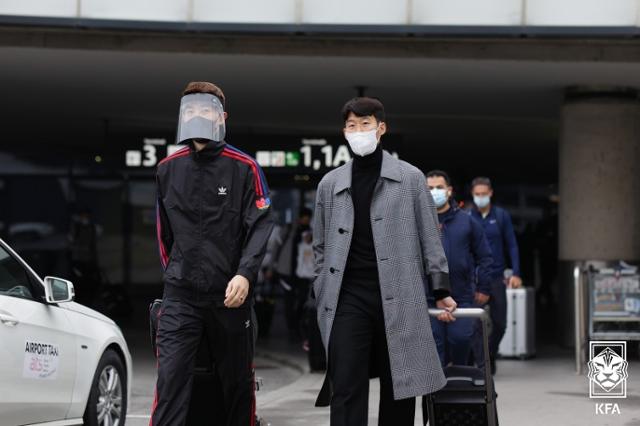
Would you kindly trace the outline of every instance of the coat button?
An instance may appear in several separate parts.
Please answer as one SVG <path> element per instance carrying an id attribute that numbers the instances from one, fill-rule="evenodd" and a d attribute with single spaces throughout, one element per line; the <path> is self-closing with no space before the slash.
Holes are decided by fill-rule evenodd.
<path id="1" fill-rule="evenodd" d="M 331 274 L 335 273 L 335 269 L 332 267 L 330 267 L 329 271 Z"/>
<path id="2" fill-rule="evenodd" d="M 341 234 L 344 234 L 345 230 L 343 228 L 339 228 L 338 232 Z"/>

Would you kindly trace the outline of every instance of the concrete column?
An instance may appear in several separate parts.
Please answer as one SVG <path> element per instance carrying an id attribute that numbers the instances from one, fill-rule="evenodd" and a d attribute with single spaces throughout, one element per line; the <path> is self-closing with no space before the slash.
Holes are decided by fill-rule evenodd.
<path id="1" fill-rule="evenodd" d="M 567 92 L 562 110 L 559 158 L 559 190 L 560 194 L 559 217 L 559 252 L 561 271 L 559 294 L 563 329 L 562 341 L 568 345 L 573 342 L 573 308 L 573 291 L 572 267 L 576 262 L 625 260 L 632 262 L 640 260 L 640 104 L 637 91 L 632 89 L 618 88 L 596 90 L 587 88 L 571 88 Z"/>
<path id="2" fill-rule="evenodd" d="M 559 182 L 560 198 L 559 221 L 559 255 L 561 260 L 572 261 L 599 260 L 607 261 L 640 259 L 640 103 L 637 92 L 630 90 L 613 90 L 606 92 L 591 92 L 584 89 L 571 89 L 562 108 L 559 163 L 560 167 Z"/>

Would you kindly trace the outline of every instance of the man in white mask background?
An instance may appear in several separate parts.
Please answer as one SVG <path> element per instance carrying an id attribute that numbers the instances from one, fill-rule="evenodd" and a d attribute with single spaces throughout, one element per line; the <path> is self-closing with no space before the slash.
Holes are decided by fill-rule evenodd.
<path id="1" fill-rule="evenodd" d="M 314 250 L 316 265 L 313 287 L 318 313 L 318 323 L 328 358 L 328 372 L 317 402 L 319 406 L 331 405 L 331 426 L 359 426 L 368 424 L 369 377 L 380 377 L 379 425 L 414 426 L 415 397 L 438 391 L 446 383 L 431 330 L 426 299 L 427 293 L 433 296 L 438 307 L 446 310 L 439 319 L 450 322 L 457 303 L 450 296 L 447 263 L 440 239 L 436 209 L 420 170 L 382 150 L 380 139 L 387 131 L 384 108 L 379 100 L 360 96 L 349 101 L 343 106 L 344 133 L 355 159 L 327 174 L 318 185 L 314 223 Z"/>
<path id="2" fill-rule="evenodd" d="M 490 299 L 492 254 L 481 224 L 467 212 L 459 208 L 453 196 L 453 188 L 449 175 L 441 170 L 433 170 L 427 173 L 427 185 L 433 197 L 437 209 L 442 241 L 449 267 L 451 294 L 461 308 L 469 308 L 486 304 Z M 433 333 L 442 365 L 466 366 L 470 352 L 476 319 L 468 318 L 461 318 L 452 323 L 446 323 L 437 320 L 432 322 Z M 423 424 L 427 424 L 427 413 L 426 398 L 423 398 Z M 433 304 L 433 300 L 429 300 L 429 305 Z"/>
<path id="3" fill-rule="evenodd" d="M 496 368 L 495 358 L 502 338 L 506 330 L 507 312 L 506 287 L 517 288 L 522 286 L 520 275 L 519 251 L 510 215 L 506 210 L 492 204 L 493 188 L 490 178 L 484 177 L 476 177 L 471 184 L 471 192 L 476 208 L 472 210 L 472 215 L 482 224 L 492 252 L 493 262 L 491 269 L 491 277 L 492 281 L 489 304 L 492 323 L 492 329 L 489 344 L 492 374 L 495 374 Z M 480 366 L 484 365 L 483 352 L 481 348 L 481 332 L 477 328 L 473 350 L 476 364 Z M 505 277 L 505 271 L 509 264 L 513 274 Z"/>

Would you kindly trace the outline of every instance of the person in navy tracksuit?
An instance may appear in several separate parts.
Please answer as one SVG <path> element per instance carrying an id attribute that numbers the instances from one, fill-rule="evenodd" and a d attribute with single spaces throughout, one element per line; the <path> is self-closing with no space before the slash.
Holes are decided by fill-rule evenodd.
<path id="1" fill-rule="evenodd" d="M 436 205 L 440 227 L 443 246 L 449 267 L 451 295 L 458 303 L 458 307 L 467 308 L 485 304 L 489 301 L 490 285 L 490 278 L 489 274 L 492 261 L 490 248 L 481 225 L 467 212 L 459 208 L 453 199 L 451 181 L 446 171 L 434 170 L 427 173 L 427 184 Z M 455 365 L 466 365 L 471 351 L 476 320 L 470 318 L 460 318 L 448 323 L 433 319 L 431 325 L 439 356 L 443 367 L 451 363 Z M 423 425 L 428 423 L 428 413 L 426 397 L 422 397 Z M 433 301 L 429 299 L 429 306 L 434 308 Z"/>
<path id="2" fill-rule="evenodd" d="M 471 190 L 475 206 L 471 213 L 481 224 L 491 248 L 493 262 L 490 273 L 491 279 L 489 304 L 492 329 L 489 341 L 490 361 L 492 375 L 496 372 L 496 357 L 501 340 L 505 333 L 507 322 L 507 303 L 506 288 L 521 288 L 519 252 L 518 246 L 510 215 L 506 210 L 492 204 L 493 188 L 490 179 L 485 177 L 477 177 L 472 181 Z M 478 326 L 474 337 L 473 350 L 476 364 L 481 367 L 484 365 L 484 354 L 482 347 L 480 327 Z M 504 272 L 509 264 L 513 272 L 511 276 L 505 277 Z"/>
<path id="3" fill-rule="evenodd" d="M 448 261 L 452 296 L 461 308 L 472 307 L 476 304 L 485 304 L 489 300 L 490 288 L 490 267 L 492 263 L 491 251 L 483 230 L 481 224 L 465 211 L 459 208 L 452 198 L 452 188 L 449 176 L 443 171 L 435 170 L 427 173 L 427 183 L 436 204 L 444 250 Z M 474 319 L 466 318 L 447 323 L 440 321 L 432 321 L 432 327 L 442 366 L 452 363 L 456 365 L 466 365 L 471 347 L 474 325 Z"/>

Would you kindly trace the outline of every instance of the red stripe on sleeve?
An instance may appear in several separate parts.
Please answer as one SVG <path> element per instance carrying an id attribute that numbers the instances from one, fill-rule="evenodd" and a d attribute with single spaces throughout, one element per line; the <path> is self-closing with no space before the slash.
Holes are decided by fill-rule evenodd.
<path id="1" fill-rule="evenodd" d="M 168 263 L 168 256 L 162 238 L 161 221 L 160 217 L 159 204 L 157 207 L 156 222 L 156 226 L 157 236 L 161 258 L 161 262 L 164 268 L 166 268 Z"/>
<path id="2" fill-rule="evenodd" d="M 190 148 L 186 147 L 182 149 L 165 158 L 158 163 L 158 165 L 163 164 L 167 162 L 176 158 L 182 157 L 190 154 Z"/>
<path id="3" fill-rule="evenodd" d="M 249 165 L 252 169 L 254 176 L 255 189 L 258 196 L 264 196 L 262 189 L 260 177 L 255 161 L 248 157 L 242 156 L 232 151 L 225 149 L 222 154 L 223 155 L 228 157 L 233 158 L 242 162 Z"/>

